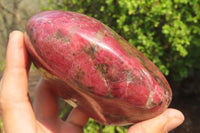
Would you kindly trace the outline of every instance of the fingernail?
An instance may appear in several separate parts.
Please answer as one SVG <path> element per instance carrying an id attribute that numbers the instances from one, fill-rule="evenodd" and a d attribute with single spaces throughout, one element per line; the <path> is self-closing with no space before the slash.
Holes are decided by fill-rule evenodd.
<path id="1" fill-rule="evenodd" d="M 10 31 L 9 38 L 9 39 L 16 33 L 20 31 L 12 31 L 11 33 Z"/>
<path id="2" fill-rule="evenodd" d="M 9 39 L 13 38 L 14 35 L 16 31 L 12 31 L 9 35 Z"/>
<path id="3" fill-rule="evenodd" d="M 168 119 L 169 117 L 167 124 L 166 124 L 164 129 L 165 129 L 166 132 L 168 132 L 177 127 L 181 124 L 183 123 L 184 119 L 184 115 L 179 111 L 176 113 L 170 114 L 169 112 Z"/>

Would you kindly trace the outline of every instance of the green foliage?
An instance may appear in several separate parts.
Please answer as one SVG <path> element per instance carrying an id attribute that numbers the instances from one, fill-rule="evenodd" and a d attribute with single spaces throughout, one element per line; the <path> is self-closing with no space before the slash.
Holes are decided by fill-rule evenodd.
<path id="1" fill-rule="evenodd" d="M 3 132 L 3 122 L 1 118 L 0 119 L 0 133 Z"/>
<path id="2" fill-rule="evenodd" d="M 2 72 L 5 68 L 5 61 L 4 60 L 0 60 L 0 72 Z"/>
<path id="3" fill-rule="evenodd" d="M 199 24 L 200 16 L 200 0 L 100 0 L 55 0 L 48 0 L 47 7 L 43 2 L 43 10 L 51 10 L 55 9 L 64 10 L 69 10 L 83 13 L 96 18 L 109 26 L 126 39 L 133 45 L 136 47 L 155 63 L 165 75 L 169 75 L 177 79 L 182 79 L 188 76 L 188 71 L 195 68 L 200 69 L 199 56 L 198 51 L 200 51 L 200 35 L 200 22 Z"/>
<path id="4" fill-rule="evenodd" d="M 129 127 L 114 126 L 105 126 L 100 124 L 96 122 L 92 119 L 90 118 L 88 122 L 84 128 L 84 132 L 87 133 L 126 133 L 128 128 Z"/>
<path id="5" fill-rule="evenodd" d="M 59 114 L 59 118 L 64 119 L 66 116 L 66 114 L 67 116 L 72 109 L 72 106 L 68 104 L 63 101 L 66 105 L 60 110 L 62 110 Z"/>

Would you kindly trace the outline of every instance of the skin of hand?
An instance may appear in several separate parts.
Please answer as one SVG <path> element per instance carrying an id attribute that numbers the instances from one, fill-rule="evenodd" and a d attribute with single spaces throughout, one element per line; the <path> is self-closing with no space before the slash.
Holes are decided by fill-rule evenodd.
<path id="1" fill-rule="evenodd" d="M 58 116 L 58 99 L 56 95 L 51 91 L 51 86 L 45 80 L 41 79 L 37 85 L 35 89 L 35 94 L 34 101 L 33 105 L 32 105 L 28 95 L 28 74 L 30 63 L 28 55 L 25 46 L 23 32 L 15 31 L 10 34 L 10 38 L 8 43 L 6 59 L 6 65 L 4 73 L 0 83 L 0 111 L 3 122 L 5 133 L 15 133 L 16 131 L 19 133 L 75 133 L 79 133 L 83 132 L 83 126 L 88 122 L 88 116 L 76 108 L 72 110 L 66 121 L 62 121 Z M 184 121 L 184 117 L 182 113 L 175 109 L 168 109 L 160 115 L 152 119 L 137 123 L 130 127 L 127 133 L 166 133 L 180 125 Z"/>

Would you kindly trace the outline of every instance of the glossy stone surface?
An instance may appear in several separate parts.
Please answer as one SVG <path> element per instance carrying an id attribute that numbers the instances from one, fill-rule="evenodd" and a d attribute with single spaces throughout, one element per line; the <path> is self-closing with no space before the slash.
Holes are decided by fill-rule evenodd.
<path id="1" fill-rule="evenodd" d="M 171 100 L 172 95 L 170 86 L 163 75 L 156 66 L 139 51 L 120 36 L 108 27 L 95 19 L 79 13 L 62 11 L 46 11 L 34 16 L 28 21 L 26 30 L 25 41 L 27 49 L 31 56 L 33 62 L 43 77 L 53 85 L 55 93 L 71 104 L 78 107 L 90 117 L 103 124 L 124 125 L 148 119 L 153 117 L 163 112 L 168 106 Z"/>

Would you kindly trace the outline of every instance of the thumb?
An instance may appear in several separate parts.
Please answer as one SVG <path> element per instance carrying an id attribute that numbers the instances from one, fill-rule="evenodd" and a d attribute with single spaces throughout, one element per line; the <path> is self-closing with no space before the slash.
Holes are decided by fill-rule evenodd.
<path id="1" fill-rule="evenodd" d="M 180 125 L 184 120 L 184 115 L 179 111 L 175 109 L 167 109 L 165 112 L 158 116 L 154 118 L 141 122 L 138 123 L 129 128 L 128 132 L 126 133 L 166 133 Z"/>
<path id="2" fill-rule="evenodd" d="M 35 118 L 34 115 L 31 104 L 29 100 L 28 93 L 28 56 L 25 48 L 24 39 L 23 33 L 22 33 L 18 31 L 15 31 L 11 33 L 7 49 L 6 62 L 6 66 L 5 71 L 0 84 L 0 109 L 4 126 L 5 132 L 8 133 L 12 133 L 16 132 L 21 133 L 25 133 L 28 131 L 34 131 Z"/>
<path id="3" fill-rule="evenodd" d="M 15 31 L 10 34 L 10 38 L 8 43 L 6 59 L 6 65 L 5 69 L 4 74 L 1 81 L 1 99 L 3 99 L 4 100 L 3 105 L 5 102 L 17 102 L 22 100 L 22 98 L 27 98 L 28 89 L 28 69 L 27 71 L 28 65 L 28 56 L 25 47 L 24 42 L 23 33 L 22 33 L 18 31 Z"/>

